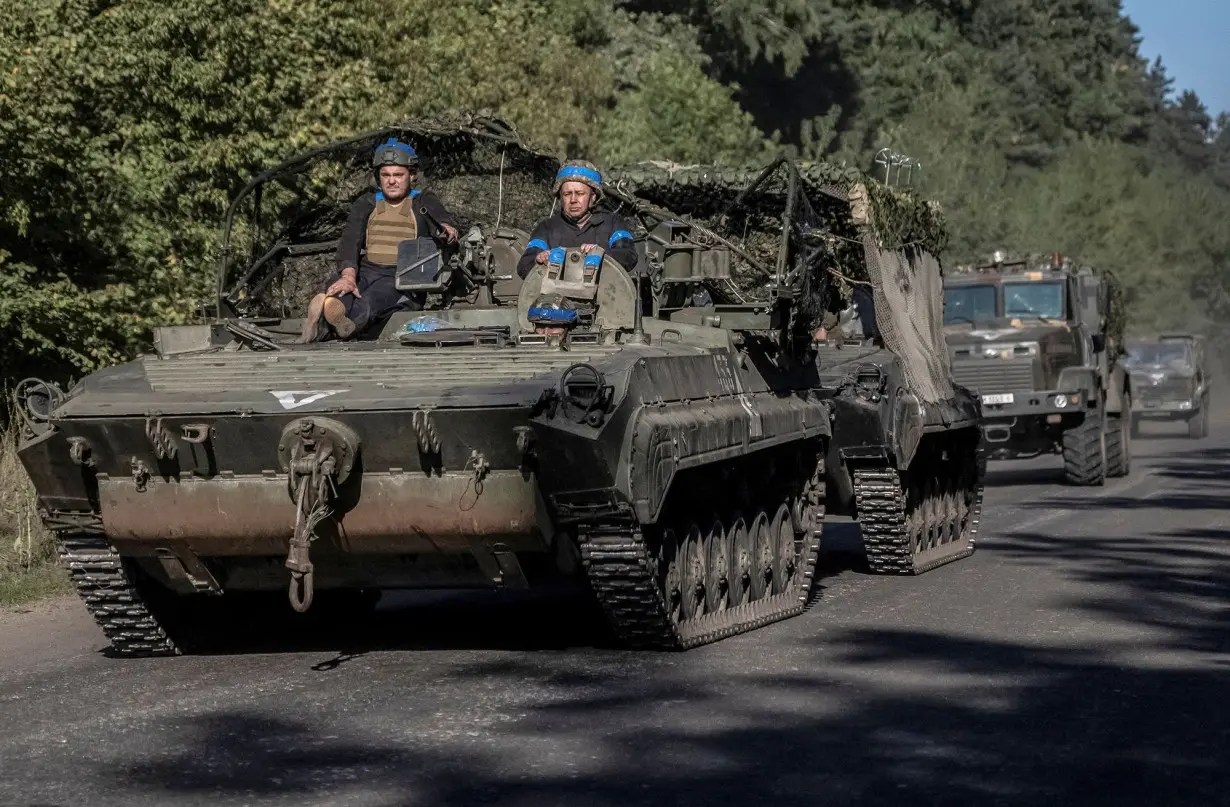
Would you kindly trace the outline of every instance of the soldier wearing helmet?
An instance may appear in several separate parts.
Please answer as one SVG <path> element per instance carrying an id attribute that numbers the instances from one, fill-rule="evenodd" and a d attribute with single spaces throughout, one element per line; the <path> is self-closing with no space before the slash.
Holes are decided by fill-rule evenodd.
<path id="1" fill-rule="evenodd" d="M 310 302 L 299 343 L 322 340 L 331 330 L 340 338 L 348 338 L 399 307 L 421 308 L 423 302 L 405 296 L 394 287 L 398 248 L 402 241 L 430 235 L 440 241 L 455 243 L 458 237 L 455 219 L 433 192 L 411 189 L 419 169 L 419 157 L 412 147 L 392 137 L 376 149 L 372 163 L 380 191 L 363 195 L 352 206 L 338 244 L 336 255 L 337 279 Z"/>
<path id="2" fill-rule="evenodd" d="M 553 189 L 561 205 L 553 215 L 541 221 L 531 235 L 531 239 L 518 264 L 517 273 L 524 279 L 537 264 L 545 264 L 551 248 L 580 248 L 586 252 L 600 245 L 608 255 L 630 272 L 638 261 L 631 234 L 625 221 L 616 212 L 599 209 L 597 205 L 603 199 L 601 174 L 592 164 L 582 161 L 568 161 L 557 173 Z"/>

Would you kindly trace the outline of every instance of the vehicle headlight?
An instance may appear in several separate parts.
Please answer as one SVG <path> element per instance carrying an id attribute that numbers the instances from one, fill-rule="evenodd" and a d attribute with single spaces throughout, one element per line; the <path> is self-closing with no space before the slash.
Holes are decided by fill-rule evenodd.
<path id="1" fill-rule="evenodd" d="M 1066 395 L 1061 394 L 1054 396 L 1053 403 L 1056 408 L 1066 408 L 1068 404 L 1068 400 Z"/>

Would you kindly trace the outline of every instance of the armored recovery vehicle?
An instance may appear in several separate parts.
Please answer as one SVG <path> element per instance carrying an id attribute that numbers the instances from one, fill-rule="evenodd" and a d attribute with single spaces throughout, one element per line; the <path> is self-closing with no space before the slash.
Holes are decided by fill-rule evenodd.
<path id="1" fill-rule="evenodd" d="M 632 647 L 686 648 L 799 614 L 810 596 L 826 505 L 861 517 L 874 570 L 915 573 L 971 553 L 978 520 L 977 401 L 951 383 L 937 329 L 917 325 L 940 320 L 939 265 L 929 251 L 900 243 L 938 243 L 939 213 L 912 198 L 834 170 L 777 161 L 758 176 L 632 169 L 607 184 L 609 199 L 636 223 L 640 266 L 623 268 L 598 250 L 556 250 L 521 283 L 512 270 L 535 219 L 547 213 L 557 164 L 493 121 L 448 128 L 406 124 L 311 152 L 255 179 L 231 207 L 216 315 L 206 324 L 158 329 L 156 354 L 92 374 L 67 391 L 33 379 L 18 394 L 28 433 L 19 450 L 83 599 L 119 654 L 156 655 L 192 650 L 230 602 L 286 603 L 310 613 L 382 588 L 526 587 L 565 574 L 587 579 L 622 640 Z M 425 159 L 428 182 L 463 223 L 459 250 L 404 269 L 403 288 L 424 296 L 428 311 L 399 311 L 357 340 L 294 345 L 307 299 L 320 288 L 347 204 L 365 186 L 370 148 L 393 134 L 412 144 Z M 873 290 L 879 333 L 815 346 L 815 326 L 846 304 L 842 276 Z"/>
<path id="2" fill-rule="evenodd" d="M 1210 396 L 1210 381 L 1202 336 L 1186 333 L 1166 333 L 1151 341 L 1129 341 L 1125 366 L 1130 374 L 1134 395 L 1132 404 L 1131 433 L 1139 437 L 1142 421 L 1181 421 L 1186 423 L 1189 437 L 1195 439 L 1206 437 L 1208 433 L 1208 408 Z"/>
<path id="3" fill-rule="evenodd" d="M 1112 272 L 1078 266 L 1059 255 L 1006 262 L 999 253 L 994 262 L 969 272 L 947 274 L 944 283 L 944 330 L 951 356 L 954 379 L 980 396 L 983 410 L 984 445 L 987 459 L 1023 459 L 1050 453 L 1062 454 L 1065 479 L 1076 485 L 1101 485 L 1106 477 L 1126 476 L 1130 471 L 1132 384 L 1122 362 L 1124 317 L 1122 290 Z"/>

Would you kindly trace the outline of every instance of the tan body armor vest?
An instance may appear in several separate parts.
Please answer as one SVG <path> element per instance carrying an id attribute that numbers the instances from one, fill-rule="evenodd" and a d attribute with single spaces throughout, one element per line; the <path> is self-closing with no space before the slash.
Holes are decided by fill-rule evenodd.
<path id="1" fill-rule="evenodd" d="M 373 263 L 385 265 L 396 265 L 399 245 L 402 241 L 417 238 L 417 223 L 413 206 L 414 200 L 408 197 L 396 204 L 392 204 L 382 199 L 376 202 L 375 208 L 368 218 L 366 233 L 366 259 Z"/>

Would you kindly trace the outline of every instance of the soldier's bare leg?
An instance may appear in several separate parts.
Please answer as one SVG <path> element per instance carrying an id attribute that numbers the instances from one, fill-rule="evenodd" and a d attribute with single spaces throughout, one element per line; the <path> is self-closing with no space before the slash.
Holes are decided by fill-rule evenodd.
<path id="1" fill-rule="evenodd" d="M 339 338 L 345 339 L 354 334 L 356 328 L 355 324 L 347 315 L 346 305 L 339 298 L 329 297 L 324 300 L 323 307 L 324 317 L 335 330 Z"/>
<path id="2" fill-rule="evenodd" d="M 297 344 L 305 344 L 316 341 L 319 321 L 324 309 L 326 296 L 323 292 L 315 296 L 310 303 L 305 316 L 300 336 L 296 341 Z"/>

